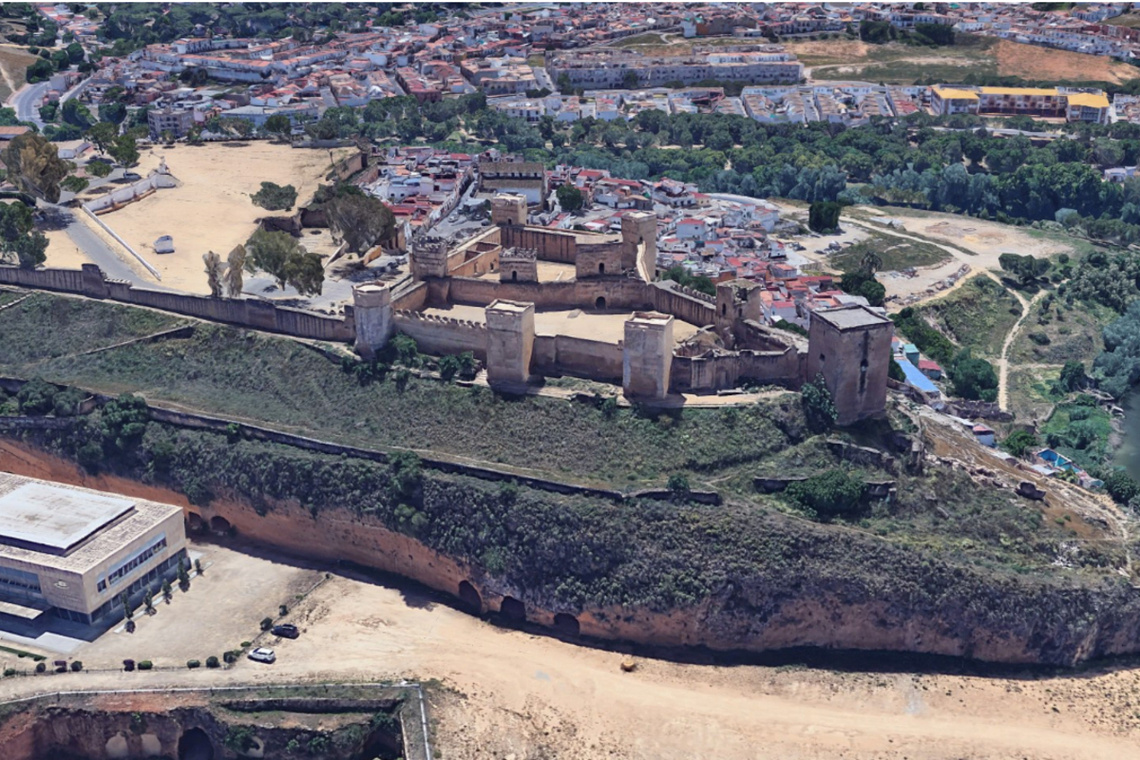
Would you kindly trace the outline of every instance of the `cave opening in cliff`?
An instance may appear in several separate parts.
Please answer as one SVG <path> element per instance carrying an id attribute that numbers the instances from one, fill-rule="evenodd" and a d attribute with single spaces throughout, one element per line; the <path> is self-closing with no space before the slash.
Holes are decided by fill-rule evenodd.
<path id="1" fill-rule="evenodd" d="M 466 607 L 475 614 L 482 614 L 482 601 L 481 596 L 476 588 L 468 580 L 464 580 L 459 583 L 458 592 L 459 598 Z"/>
<path id="2" fill-rule="evenodd" d="M 567 613 L 556 613 L 553 621 L 555 629 L 560 633 L 571 636 L 578 636 L 580 632 L 580 627 L 579 622 L 575 616 Z"/>
<path id="3" fill-rule="evenodd" d="M 188 531 L 195 533 L 200 533 L 204 531 L 206 527 L 206 524 L 201 515 L 195 512 L 187 512 L 186 518 Z"/>
<path id="4" fill-rule="evenodd" d="M 215 756 L 213 745 L 205 731 L 200 728 L 191 728 L 181 735 L 178 744 L 178 760 L 214 760 Z"/>
<path id="5" fill-rule="evenodd" d="M 231 523 L 223 517 L 219 516 L 215 516 L 210 519 L 209 523 L 211 531 L 217 534 L 225 534 L 229 532 L 231 528 Z"/>
<path id="6" fill-rule="evenodd" d="M 526 618 L 525 607 L 521 601 L 509 596 L 504 596 L 500 606 L 500 611 L 505 618 L 513 622 L 525 622 Z"/>

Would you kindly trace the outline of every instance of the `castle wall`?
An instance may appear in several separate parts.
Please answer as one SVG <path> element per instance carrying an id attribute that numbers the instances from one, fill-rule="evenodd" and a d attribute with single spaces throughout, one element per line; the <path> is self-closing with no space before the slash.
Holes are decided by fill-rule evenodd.
<path id="1" fill-rule="evenodd" d="M 689 357 L 673 356 L 671 387 L 675 392 L 704 392 L 739 386 L 742 380 L 750 379 L 797 389 L 801 386 L 806 355 L 790 346 L 783 351 L 742 351 L 738 353 L 703 357 Z"/>
<path id="2" fill-rule="evenodd" d="M 392 304 L 393 309 L 400 310 L 408 310 L 419 311 L 424 309 L 429 295 L 429 288 L 427 283 L 422 281 L 414 284 L 404 290 L 400 291 L 399 295 L 393 295 Z"/>
<path id="3" fill-rule="evenodd" d="M 627 267 L 623 266 L 623 245 L 619 243 L 601 243 L 597 244 L 577 244 L 577 257 L 575 261 L 576 271 L 576 277 L 583 278 L 611 275 L 620 275 Z"/>
<path id="4" fill-rule="evenodd" d="M 552 375 L 562 374 L 617 383 L 622 379 L 622 345 L 560 335 L 537 335 L 534 342 L 533 359 L 533 370 L 539 374 Z"/>
<path id="5" fill-rule="evenodd" d="M 715 317 L 714 299 L 706 294 L 684 288 L 670 281 L 655 282 L 648 286 L 651 306 L 656 311 L 669 314 L 690 324 L 701 327 L 713 324 Z"/>
<path id="6" fill-rule="evenodd" d="M 445 284 L 431 283 L 431 303 L 449 302 L 485 306 L 497 299 L 534 303 L 537 309 L 598 308 L 598 298 L 604 299 L 604 309 L 639 309 L 648 307 L 652 303 L 650 293 L 644 283 L 624 277 L 605 277 L 589 279 L 547 283 L 503 282 L 486 279 L 452 278 Z"/>
<path id="7" fill-rule="evenodd" d="M 449 277 L 471 277 L 490 272 L 498 271 L 500 266 L 501 248 L 495 247 L 494 249 L 472 255 L 468 258 L 455 262 L 449 261 Z"/>
<path id="8" fill-rule="evenodd" d="M 421 312 L 398 311 L 393 313 L 393 320 L 396 331 L 413 338 L 423 352 L 436 355 L 457 354 L 470 351 L 481 359 L 486 359 L 487 351 L 487 329 L 484 323 L 425 314 Z"/>
<path id="9" fill-rule="evenodd" d="M 518 226 L 501 227 L 503 247 L 532 248 L 538 250 L 538 259 L 572 264 L 576 262 L 577 251 L 577 236 L 570 232 Z"/>
<path id="10" fill-rule="evenodd" d="M 107 280 L 98 266 L 87 264 L 80 271 L 56 269 L 27 270 L 0 265 L 0 283 L 75 294 L 149 307 L 208 320 L 300 337 L 351 343 L 355 337 L 355 318 L 351 307 L 346 307 L 344 317 L 332 317 L 255 299 L 223 299 L 139 288 L 123 281 Z"/>

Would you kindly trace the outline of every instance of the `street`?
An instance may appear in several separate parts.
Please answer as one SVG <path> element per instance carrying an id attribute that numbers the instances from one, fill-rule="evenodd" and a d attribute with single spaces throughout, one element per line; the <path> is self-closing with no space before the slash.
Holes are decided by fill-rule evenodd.
<path id="1" fill-rule="evenodd" d="M 72 241 L 92 262 L 97 264 L 108 278 L 126 280 L 137 286 L 155 290 L 171 290 L 155 281 L 153 277 L 139 273 L 123 258 L 129 254 L 115 250 L 77 216 L 83 212 L 56 205 L 42 204 L 41 208 L 49 225 L 59 229 L 63 229 Z"/>
<path id="2" fill-rule="evenodd" d="M 48 81 L 39 83 L 26 85 L 11 95 L 8 105 L 16 110 L 18 120 L 33 122 L 41 129 L 45 126 L 39 115 L 39 103 L 50 86 Z"/>

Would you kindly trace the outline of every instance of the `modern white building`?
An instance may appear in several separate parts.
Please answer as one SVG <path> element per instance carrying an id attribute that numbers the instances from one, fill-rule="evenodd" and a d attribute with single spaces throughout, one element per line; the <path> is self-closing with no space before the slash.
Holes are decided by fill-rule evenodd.
<path id="1" fill-rule="evenodd" d="M 164 578 L 176 576 L 179 562 L 187 555 L 183 514 L 180 507 L 0 473 L 0 618 L 9 617 L 30 621 L 50 612 L 65 619 L 89 624 L 122 617 L 122 595 L 127 594 L 135 604 L 148 589 L 158 588 Z"/>

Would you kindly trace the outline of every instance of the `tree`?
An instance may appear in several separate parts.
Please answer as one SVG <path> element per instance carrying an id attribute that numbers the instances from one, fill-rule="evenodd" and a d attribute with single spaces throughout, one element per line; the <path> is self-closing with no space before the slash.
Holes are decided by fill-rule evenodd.
<path id="1" fill-rule="evenodd" d="M 62 104 L 61 115 L 64 122 L 85 130 L 89 127 L 96 121 L 86 106 L 75 99 L 71 99 Z"/>
<path id="2" fill-rule="evenodd" d="M 290 120 L 287 116 L 280 114 L 275 114 L 267 119 L 264 125 L 264 129 L 267 133 L 275 136 L 282 140 L 289 138 L 292 132 L 292 124 Z"/>
<path id="3" fill-rule="evenodd" d="M 121 165 L 125 168 L 129 168 L 135 166 L 139 159 L 140 154 L 137 148 L 137 142 L 134 136 L 129 134 L 124 134 L 115 139 L 109 151 L 111 156 Z"/>
<path id="4" fill-rule="evenodd" d="M 295 204 L 297 197 L 296 188 L 292 185 L 281 186 L 271 182 L 262 181 L 260 190 L 251 196 L 252 203 L 268 210 L 288 210 Z"/>
<path id="5" fill-rule="evenodd" d="M 93 160 L 88 162 L 86 169 L 88 174 L 101 178 L 108 176 L 113 169 L 109 163 L 105 161 Z"/>
<path id="6" fill-rule="evenodd" d="M 108 151 L 113 145 L 118 135 L 119 130 L 115 124 L 106 121 L 102 121 L 93 125 L 87 130 L 86 135 L 98 150 L 102 154 L 106 155 Z"/>
<path id="7" fill-rule="evenodd" d="M 220 121 L 220 126 L 223 131 L 243 139 L 247 138 L 254 133 L 255 126 L 253 122 L 247 119 L 239 118 L 222 118 Z"/>
<path id="8" fill-rule="evenodd" d="M 1140 485 L 1124 471 L 1120 469 L 1115 469 L 1104 480 L 1106 492 L 1119 504 L 1127 504 L 1140 495 Z"/>
<path id="9" fill-rule="evenodd" d="M 972 400 L 995 401 L 997 396 L 998 378 L 992 364 L 984 359 L 973 357 L 969 349 L 965 349 L 955 357 L 950 370 L 955 394 L 962 398 Z"/>
<path id="10" fill-rule="evenodd" d="M 203 257 L 211 296 L 215 298 L 221 298 L 223 290 L 223 265 L 220 256 L 212 251 L 208 251 Z"/>
<path id="11" fill-rule="evenodd" d="M 814 381 L 806 383 L 801 387 L 801 396 L 802 406 L 809 429 L 817 433 L 825 432 L 834 426 L 838 415 L 822 374 L 818 374 Z"/>
<path id="12" fill-rule="evenodd" d="M 816 201 L 809 206 L 809 228 L 816 233 L 838 229 L 841 205 L 833 201 Z"/>
<path id="13" fill-rule="evenodd" d="M 573 213 L 581 210 L 584 204 L 584 196 L 581 190 L 571 184 L 567 183 L 557 188 L 556 195 L 561 209 L 566 212 Z"/>
<path id="14" fill-rule="evenodd" d="M 672 495 L 673 500 L 677 502 L 682 502 L 688 499 L 691 492 L 690 482 L 687 476 L 683 473 L 674 473 L 668 478 L 667 487 Z"/>
<path id="15" fill-rule="evenodd" d="M 1027 450 L 1031 450 L 1039 446 L 1040 443 L 1036 435 L 1031 432 L 1022 429 L 1013 432 L 1002 441 L 1001 448 L 1005 450 L 1015 457 L 1022 457 Z"/>
<path id="16" fill-rule="evenodd" d="M 243 275 L 246 263 L 246 252 L 245 247 L 239 244 L 227 256 L 227 268 L 224 276 L 227 295 L 231 298 L 237 298 L 241 296 L 243 288 Z"/>
<path id="17" fill-rule="evenodd" d="M 784 493 L 793 501 L 823 518 L 852 513 L 858 511 L 866 488 L 865 484 L 861 479 L 849 475 L 842 469 L 831 469 L 823 473 L 812 476 L 803 481 L 790 483 Z"/>
<path id="18" fill-rule="evenodd" d="M 1049 271 L 1050 263 L 1048 259 L 1038 259 L 1031 255 L 1021 255 L 1010 253 L 1004 253 L 999 256 L 999 265 L 1001 269 L 1014 275 L 1019 285 L 1026 286 L 1034 283 L 1039 278 Z"/>
<path id="19" fill-rule="evenodd" d="M 49 61 L 42 59 L 37 59 L 35 62 L 26 68 L 25 77 L 29 83 L 36 83 L 48 80 L 55 73 L 55 69 Z"/>
<path id="20" fill-rule="evenodd" d="M 342 184 L 337 186 L 332 197 L 325 206 L 329 221 L 334 233 L 347 243 L 351 252 L 363 253 L 381 241 L 390 237 L 395 227 L 395 219 L 388 207 L 375 197 L 365 194 L 354 186 Z"/>
<path id="21" fill-rule="evenodd" d="M 77 42 L 73 42 L 65 48 L 65 51 L 70 63 L 77 64 L 84 60 L 84 51 L 81 45 Z"/>
<path id="22" fill-rule="evenodd" d="M 74 175 L 70 175 L 64 179 L 61 185 L 61 189 L 77 194 L 81 192 L 89 186 L 89 180 Z"/>
<path id="23" fill-rule="evenodd" d="M 631 90 L 640 88 L 640 80 L 636 70 L 630 69 L 623 74 L 622 81 L 622 88 Z"/>
<path id="24" fill-rule="evenodd" d="M 1065 392 L 1070 392 L 1082 390 L 1088 382 L 1088 377 L 1082 363 L 1078 361 L 1067 361 L 1064 365 L 1059 376 L 1058 385 L 1061 390 Z"/>
<path id="25" fill-rule="evenodd" d="M 259 229 L 248 240 L 246 246 L 249 255 L 246 261 L 246 269 L 265 271 L 271 275 L 283 290 L 286 285 L 290 285 L 303 295 L 315 295 L 321 292 L 324 274 L 319 255 L 309 253 L 288 233 Z"/>
<path id="26" fill-rule="evenodd" d="M 69 164 L 58 157 L 58 148 L 41 135 L 29 132 L 14 138 L 0 154 L 0 158 L 8 170 L 8 179 L 21 191 L 54 204 L 58 202 L 60 194 L 60 183 L 70 172 Z"/>
<path id="27" fill-rule="evenodd" d="M 46 249 L 49 241 L 44 234 L 34 229 L 35 223 L 31 209 L 22 203 L 0 204 L 0 259 L 13 260 L 23 269 L 33 269 L 46 261 Z"/>

